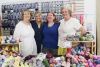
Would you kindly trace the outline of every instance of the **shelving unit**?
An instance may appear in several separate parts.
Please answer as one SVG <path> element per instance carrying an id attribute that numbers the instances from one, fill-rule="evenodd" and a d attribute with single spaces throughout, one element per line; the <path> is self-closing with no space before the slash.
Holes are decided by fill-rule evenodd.
<path id="1" fill-rule="evenodd" d="M 72 41 L 72 46 L 74 47 L 78 45 L 78 43 L 85 43 L 87 47 L 91 48 L 91 52 L 92 54 L 96 54 L 97 53 L 96 50 L 97 49 L 96 46 L 96 42 L 94 41 Z"/>
<path id="2" fill-rule="evenodd" d="M 19 44 L 20 43 L 3 43 L 5 44 L 0 44 L 0 46 L 5 46 L 3 45 L 7 46 L 5 45 L 10 46 L 15 46 Z"/>
<path id="3" fill-rule="evenodd" d="M 6 48 L 7 46 L 8 50 L 13 50 L 11 49 L 17 47 L 18 49 L 18 53 L 20 48 L 19 47 L 19 43 L 3 43 L 5 44 L 0 44 L 0 48 Z"/>

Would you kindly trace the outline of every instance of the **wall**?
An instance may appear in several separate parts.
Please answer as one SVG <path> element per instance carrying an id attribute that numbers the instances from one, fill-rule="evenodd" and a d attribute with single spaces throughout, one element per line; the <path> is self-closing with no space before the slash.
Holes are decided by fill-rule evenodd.
<path id="1" fill-rule="evenodd" d="M 97 19 L 96 17 L 97 29 L 97 45 L 98 43 L 97 47 L 98 49 L 97 50 L 99 56 L 100 54 L 100 0 L 96 0 L 96 13 Z"/>
<path id="2" fill-rule="evenodd" d="M 92 30 L 92 33 L 94 34 L 95 38 L 96 38 L 96 35 L 95 35 L 96 34 L 96 1 L 95 0 L 86 0 L 84 1 L 84 14 L 86 15 L 84 16 L 84 21 L 86 23 L 87 26 L 90 26 Z M 95 40 L 96 40 L 96 39 Z"/>

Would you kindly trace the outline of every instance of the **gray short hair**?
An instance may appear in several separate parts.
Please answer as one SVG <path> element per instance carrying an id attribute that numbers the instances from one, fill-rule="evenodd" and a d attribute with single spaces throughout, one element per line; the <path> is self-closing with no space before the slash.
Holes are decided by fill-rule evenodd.
<path id="1" fill-rule="evenodd" d="M 67 9 L 69 14 L 70 14 L 71 17 L 72 15 L 72 11 L 71 7 L 69 7 L 65 5 L 61 7 L 61 12 L 63 9 Z"/>

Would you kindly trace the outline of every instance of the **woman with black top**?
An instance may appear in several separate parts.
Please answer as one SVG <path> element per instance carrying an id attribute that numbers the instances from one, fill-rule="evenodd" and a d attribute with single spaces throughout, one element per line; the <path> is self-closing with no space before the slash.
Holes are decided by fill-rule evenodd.
<path id="1" fill-rule="evenodd" d="M 36 12 L 34 16 L 35 16 L 35 20 L 33 21 L 31 21 L 32 26 L 35 32 L 35 38 L 37 46 L 37 53 L 40 53 L 41 51 L 42 38 L 42 16 L 40 12 Z"/>

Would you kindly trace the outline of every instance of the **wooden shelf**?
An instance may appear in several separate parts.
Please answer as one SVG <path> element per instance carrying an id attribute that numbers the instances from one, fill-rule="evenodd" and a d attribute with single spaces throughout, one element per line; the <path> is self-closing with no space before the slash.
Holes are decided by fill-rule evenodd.
<path id="1" fill-rule="evenodd" d="M 1 49 L 3 47 L 4 48 L 8 47 L 9 49 L 10 50 L 15 47 L 18 47 L 18 53 L 20 49 L 19 44 L 20 43 L 3 43 L 5 44 L 0 44 Z"/>
<path id="2" fill-rule="evenodd" d="M 18 43 L 3 43 L 5 44 L 0 44 L 0 46 L 4 45 L 11 46 L 15 46 L 20 44 Z"/>
<path id="3" fill-rule="evenodd" d="M 91 53 L 94 54 L 96 54 L 96 41 L 71 41 L 72 43 L 73 48 L 74 47 L 78 45 L 78 43 L 86 43 L 87 47 L 89 45 L 91 49 Z"/>
<path id="4" fill-rule="evenodd" d="M 94 41 L 70 41 L 73 42 L 96 42 Z"/>

